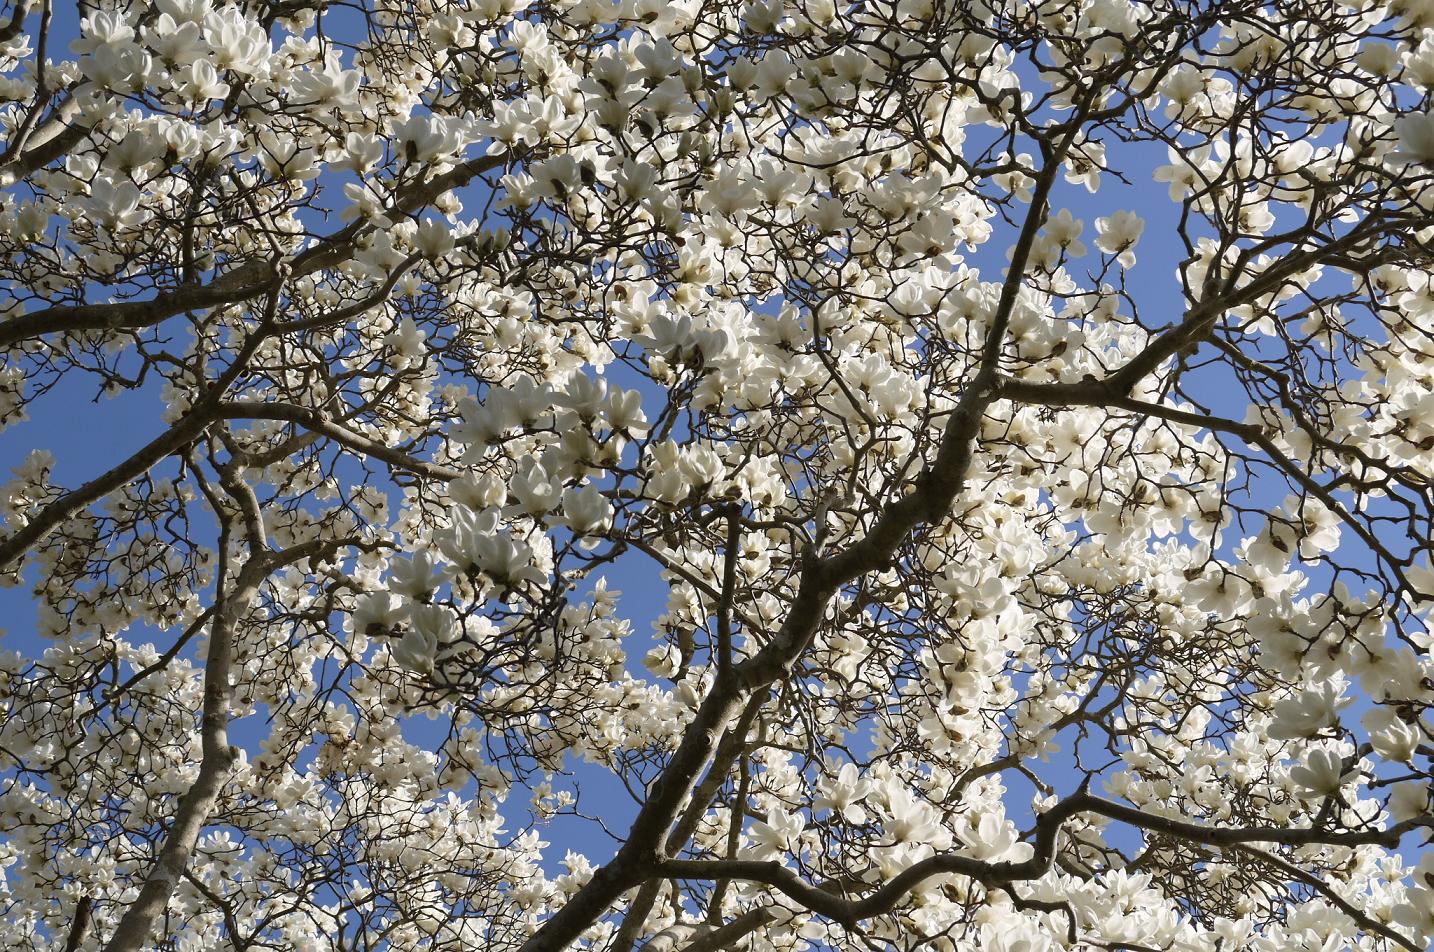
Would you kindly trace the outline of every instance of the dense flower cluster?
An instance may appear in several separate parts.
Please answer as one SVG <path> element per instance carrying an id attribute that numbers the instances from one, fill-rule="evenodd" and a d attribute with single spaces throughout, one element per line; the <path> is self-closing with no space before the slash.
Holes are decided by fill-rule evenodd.
<path id="1" fill-rule="evenodd" d="M 56 480 L 56 457 L 86 449 L 59 433 L 0 484 L 0 573 L 34 591 L 36 638 L 15 618 L 0 664 L 0 947 L 20 949 L 765 950 L 838 949 L 1418 952 L 1434 940 L 1434 482 L 1434 6 L 1423 0 L 750 0 L 363 0 L 98 0 L 69 33 L 51 3 L 15 0 L 0 40 L 0 425 L 17 435 L 38 400 L 103 396 L 157 407 L 143 447 L 70 486 Z"/>

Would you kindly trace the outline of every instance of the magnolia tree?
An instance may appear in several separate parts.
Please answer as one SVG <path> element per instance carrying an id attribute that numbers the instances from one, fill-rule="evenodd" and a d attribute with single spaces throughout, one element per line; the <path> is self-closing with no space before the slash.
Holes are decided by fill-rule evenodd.
<path id="1" fill-rule="evenodd" d="M 0 403 L 14 475 L 0 490 L 5 581 L 33 594 L 0 653 L 0 944 L 9 949 L 456 950 L 1045 950 L 1419 952 L 1434 938 L 1434 656 L 1434 542 L 1434 5 L 1426 0 L 544 0 L 135 0 L 13 2 L 1 31 Z M 131 409 L 130 454 L 98 459 L 85 434 L 85 401 L 116 396 Z M 60 400 L 74 430 L 39 434 L 23 420 Z"/>

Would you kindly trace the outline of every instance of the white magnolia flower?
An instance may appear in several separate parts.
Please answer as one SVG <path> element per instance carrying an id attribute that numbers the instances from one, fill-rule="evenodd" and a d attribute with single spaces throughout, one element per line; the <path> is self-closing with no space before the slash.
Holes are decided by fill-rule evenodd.
<path id="1" fill-rule="evenodd" d="M 329 55 L 321 68 L 300 71 L 293 76 L 290 89 L 293 101 L 320 109 L 342 107 L 352 104 L 362 81 L 362 75 L 359 71 L 343 69 L 337 56 Z"/>
<path id="2" fill-rule="evenodd" d="M 889 784 L 882 793 L 887 817 L 883 824 L 889 836 L 898 843 L 924 844 L 933 848 L 945 848 L 951 841 L 950 833 L 941 824 L 941 816 L 931 804 L 916 797 L 904 786 Z"/>
<path id="3" fill-rule="evenodd" d="M 437 646 L 437 638 L 432 633 L 415 628 L 409 628 L 399 640 L 390 646 L 390 651 L 395 661 L 404 667 L 421 674 L 427 674 L 433 671 Z"/>
<path id="4" fill-rule="evenodd" d="M 401 598 L 388 591 L 380 591 L 367 594 L 357 599 L 353 613 L 353 628 L 356 633 L 366 633 L 373 629 L 387 631 L 396 627 L 406 616 L 406 606 Z"/>
<path id="5" fill-rule="evenodd" d="M 231 87 L 220 80 L 213 64 L 207 60 L 201 59 L 190 64 L 179 76 L 180 87 L 186 99 L 194 104 L 199 105 L 227 96 Z"/>
<path id="6" fill-rule="evenodd" d="M 1412 164 L 1434 165 L 1434 114 L 1428 113 L 1406 115 L 1393 125 L 1398 137 L 1398 148 L 1388 156 L 1388 160 L 1396 164 Z"/>
<path id="7" fill-rule="evenodd" d="M 390 578 L 389 587 L 391 591 L 414 598 L 425 598 L 442 584 L 445 574 L 444 568 L 434 557 L 430 550 L 424 549 L 415 552 L 411 557 L 394 559 L 390 565 Z"/>
<path id="8" fill-rule="evenodd" d="M 422 356 L 426 335 L 412 318 L 405 317 L 383 339 L 383 344 L 393 351 L 393 366 L 397 369 L 404 369 L 415 364 Z"/>
<path id="9" fill-rule="evenodd" d="M 510 481 L 511 492 L 516 502 L 513 512 L 539 518 L 556 509 L 561 502 L 563 489 L 560 481 L 552 477 L 538 460 L 529 458 Z"/>
<path id="10" fill-rule="evenodd" d="M 371 921 L 394 949 L 578 944 L 606 936 L 612 851 L 560 864 L 540 822 L 598 826 L 605 790 L 691 795 L 672 855 L 723 855 L 734 822 L 741 858 L 787 862 L 803 883 L 892 900 L 870 937 L 888 945 L 1052 952 L 1083 943 L 1194 951 L 1377 946 L 1393 928 L 1421 949 L 1434 929 L 1434 860 L 1409 870 L 1409 843 L 1284 851 L 1291 867 L 1200 864 L 1229 907 L 1196 922 L 1189 878 L 1053 867 L 1010 892 L 957 873 L 894 879 L 932 855 L 1011 863 L 1034 855 L 1020 829 L 1076 789 L 1075 764 L 1131 808 L 1201 827 L 1302 828 L 1313 841 L 1426 817 L 1434 571 L 1420 526 L 1434 504 L 1414 478 L 1434 466 L 1434 228 L 1419 229 L 1434 198 L 1434 0 L 1320 5 L 1321 43 L 1299 3 L 1212 25 L 1179 3 L 964 4 L 757 0 L 451 0 L 373 4 L 371 21 L 323 3 L 169 0 L 96 2 L 39 46 L 47 4 L 11 0 L 0 48 L 0 426 L 34 415 L 18 440 L 69 442 L 0 478 L 0 583 L 36 600 L 35 620 L 0 649 L 0 950 L 62 927 L 88 890 L 110 923 L 147 876 L 134 847 L 204 770 L 194 723 L 207 683 L 232 683 L 236 715 L 275 714 L 271 738 L 236 731 L 244 796 L 273 809 L 227 811 L 195 847 L 194 883 L 222 891 L 233 915 L 158 916 L 135 946 L 198 948 L 262 920 L 281 947 L 307 952 Z M 660 894 L 633 947 L 715 945 L 739 916 L 752 948 L 847 947 L 855 934 L 819 902 L 740 878 L 727 889 Z M 101 416 L 62 412 L 101 392 L 153 386 L 165 435 L 129 463 L 105 458 Z M 1060 853 L 1136 853 L 1138 830 L 1070 816 Z M 683 770 L 714 744 L 736 745 L 750 782 L 736 798 Z M 252 485 L 269 551 L 226 537 L 229 478 Z M 1211 411 L 1263 434 L 1264 446 L 1201 425 L 1199 383 L 1239 376 L 1259 385 L 1206 394 Z M 1161 281 L 1123 281 L 1159 225 L 1162 249 L 1192 242 Z M 236 620 L 231 671 L 190 643 L 219 614 Z M 1357 901 L 1365 920 L 1314 900 L 1315 879 Z M 718 664 L 705 634 L 730 627 L 732 664 Z M 1029 257 L 1003 274 L 999 255 L 1035 232 Z M 120 825 L 100 838 L 72 819 L 102 814 Z M 311 424 L 337 414 L 362 438 Z M 1102 379 L 1130 398 L 1098 406 Z M 165 901 L 194 913 L 191 888 Z M 1246 95 L 1263 76 L 1279 96 Z"/>
<path id="11" fill-rule="evenodd" d="M 210 12 L 211 4 L 210 0 L 155 0 L 155 5 L 163 14 L 178 22 L 199 22 L 204 20 Z"/>
<path id="12" fill-rule="evenodd" d="M 719 355 L 726 349 L 728 342 L 727 334 L 720 330 L 706 330 L 697 328 L 690 316 L 672 317 L 664 315 L 655 318 L 651 323 L 647 334 L 635 335 L 633 339 L 672 364 L 688 363 L 705 358 L 710 359 Z"/>
<path id="13" fill-rule="evenodd" d="M 1095 224 L 1098 235 L 1096 245 L 1103 252 L 1117 255 L 1119 263 L 1126 268 L 1134 267 L 1136 260 L 1133 249 L 1143 233 L 1145 221 L 1135 212 L 1120 210 L 1109 216 L 1097 218 Z"/>
<path id="14" fill-rule="evenodd" d="M 267 75 L 271 50 L 268 35 L 261 25 L 246 17 L 239 6 L 228 6 L 212 12 L 204 19 L 207 39 L 212 51 L 212 62 L 217 68 L 257 78 Z"/>
<path id="15" fill-rule="evenodd" d="M 321 167 L 317 153 L 314 149 L 307 147 L 294 135 L 280 134 L 267 127 L 259 132 L 257 155 L 263 168 L 277 178 L 290 181 L 304 181 L 313 179 L 319 175 Z"/>
<path id="16" fill-rule="evenodd" d="M 849 762 L 842 765 L 836 777 L 823 779 L 822 792 L 814 799 L 813 808 L 818 812 L 829 810 L 839 815 L 848 823 L 859 824 L 866 822 L 867 814 L 861 803 L 871 790 L 870 782 L 861 777 L 856 764 Z"/>
<path id="17" fill-rule="evenodd" d="M 449 527 L 433 535 L 445 557 L 453 564 L 454 570 L 460 573 L 480 566 L 479 559 L 480 539 L 490 536 L 498 530 L 498 513 L 490 510 L 479 511 L 460 506 L 451 513 Z"/>
<path id="18" fill-rule="evenodd" d="M 1363 42 L 1355 61 L 1360 68 L 1380 77 L 1388 78 L 1396 74 L 1400 66 L 1400 50 L 1392 44 L 1377 42 Z"/>
<path id="19" fill-rule="evenodd" d="M 1393 761 L 1411 763 L 1416 749 L 1423 739 L 1416 726 L 1407 722 L 1398 715 L 1392 707 L 1378 706 L 1366 713 L 1361 721 L 1369 735 L 1371 745 L 1377 753 Z"/>
<path id="20" fill-rule="evenodd" d="M 86 76 L 101 88 L 121 92 L 132 91 L 143 87 L 148 83 L 153 61 L 148 52 L 133 44 L 117 44 L 97 48 L 94 53 L 81 61 L 81 68 Z"/>
<path id="21" fill-rule="evenodd" d="M 586 536 L 600 532 L 610 524 L 613 508 L 604 495 L 594 485 L 587 485 L 580 489 L 570 488 L 564 491 L 562 497 L 562 506 L 563 516 L 561 522 L 579 536 Z"/>
<path id="22" fill-rule="evenodd" d="M 1342 754 L 1325 747 L 1316 747 L 1308 752 L 1303 763 L 1291 768 L 1290 777 L 1294 783 L 1296 794 L 1307 799 L 1320 799 L 1338 793 L 1351 773 L 1344 770 Z"/>
<path id="23" fill-rule="evenodd" d="M 630 436 L 639 437 L 647 432 L 647 420 L 642 405 L 642 393 L 636 389 L 622 390 L 615 388 L 609 393 L 605 413 L 608 424 L 612 430 L 623 432 Z"/>
<path id="24" fill-rule="evenodd" d="M 116 170 L 123 173 L 128 173 L 143 169 L 151 162 L 161 157 L 165 150 L 165 142 L 136 129 L 126 134 L 122 140 L 111 147 L 105 155 L 103 165 L 107 168 Z"/>
<path id="25" fill-rule="evenodd" d="M 481 512 L 499 507 L 507 498 L 507 485 L 494 474 L 466 476 L 451 482 L 448 487 L 450 498 L 459 505 L 475 512 Z"/>
<path id="26" fill-rule="evenodd" d="M 748 834 L 753 844 L 750 851 L 752 857 L 758 859 L 766 859 L 789 852 L 795 849 L 805 825 L 800 813 L 790 813 L 780 808 L 774 808 L 768 812 L 765 822 L 758 821 L 749 828 Z"/>
<path id="27" fill-rule="evenodd" d="M 512 585 L 524 582 L 541 583 L 545 576 L 532 564 L 533 550 L 528 545 L 515 541 L 507 532 L 494 535 L 479 536 L 474 541 L 473 557 L 479 569 L 497 581 Z"/>
<path id="28" fill-rule="evenodd" d="M 1434 606 L 1434 564 L 1426 558 L 1405 570 L 1411 593 L 1411 599 L 1420 610 L 1427 610 Z"/>
<path id="29" fill-rule="evenodd" d="M 163 13 L 145 31 L 145 43 L 163 62 L 185 66 L 206 54 L 207 49 L 198 23 L 191 21 L 179 23 L 169 13 Z"/>
<path id="30" fill-rule="evenodd" d="M 661 678 L 671 678 L 677 674 L 681 665 L 681 654 L 676 645 L 664 642 L 649 650 L 643 658 L 643 665 L 655 676 Z"/>
<path id="31" fill-rule="evenodd" d="M 1421 780 L 1412 780 L 1395 784 L 1391 790 L 1388 801 L 1388 810 L 1395 822 L 1402 822 L 1429 814 L 1434 805 L 1431 801 L 1431 787 Z"/>
<path id="32" fill-rule="evenodd" d="M 451 228 L 441 220 L 429 219 L 421 223 L 414 234 L 412 241 L 415 251 L 427 258 L 438 258 L 455 248 L 455 239 Z"/>
<path id="33" fill-rule="evenodd" d="M 382 159 L 385 147 L 385 140 L 369 133 L 351 132 L 346 134 L 342 156 L 334 164 L 336 168 L 363 172 L 373 167 Z"/>
<path id="34" fill-rule="evenodd" d="M 1084 228 L 1084 221 L 1073 217 L 1069 209 L 1063 208 L 1047 220 L 1045 227 L 1045 233 L 1049 240 L 1072 257 L 1080 257 L 1086 254 L 1086 247 L 1078 240 Z"/>
<path id="35" fill-rule="evenodd" d="M 1414 872 L 1415 886 L 1407 892 L 1405 902 L 1394 908 L 1392 917 L 1396 923 L 1412 931 L 1419 939 L 1426 940 L 1434 937 L 1434 854 L 1426 850 Z"/>
<path id="36" fill-rule="evenodd" d="M 1286 740 L 1315 737 L 1324 731 L 1337 725 L 1339 711 L 1351 703 L 1350 699 L 1341 697 L 1343 687 L 1329 682 L 1325 682 L 1314 688 L 1308 688 L 1291 697 L 1276 703 L 1272 711 L 1273 719 L 1268 732 L 1272 738 Z"/>
<path id="37" fill-rule="evenodd" d="M 1032 850 L 1032 845 L 1018 842 L 1019 833 L 1011 822 L 990 812 L 984 812 L 974 824 L 969 822 L 958 829 L 958 833 L 965 846 L 965 852 L 976 859 L 986 861 L 1002 860 L 1018 862 L 1030 857 Z"/>
<path id="38" fill-rule="evenodd" d="M 491 388 L 482 402 L 469 398 L 462 400 L 458 407 L 462 420 L 451 432 L 454 439 L 473 445 L 472 455 L 480 455 L 482 448 L 502 435 L 511 427 L 531 425 L 552 410 L 554 399 L 552 389 L 537 383 L 529 377 L 522 377 L 510 386 Z"/>
<path id="39" fill-rule="evenodd" d="M 107 228 L 114 230 L 137 227 L 150 217 L 148 211 L 140 207 L 141 193 L 137 185 L 126 179 L 117 182 L 107 177 L 99 177 L 90 185 L 90 193 L 84 203 L 87 212 L 92 219 Z"/>
<path id="40" fill-rule="evenodd" d="M 79 26 L 80 36 L 70 43 L 70 50 L 81 55 L 95 52 L 106 47 L 122 47 L 134 39 L 135 31 L 125 11 L 102 9 L 81 20 Z"/>
<path id="41" fill-rule="evenodd" d="M 430 641 L 435 645 L 446 645 L 457 641 L 463 634 L 457 618 L 449 608 L 443 605 L 435 605 L 413 604 L 409 610 L 409 620 L 412 630 L 419 632 L 426 643 Z"/>
<path id="42" fill-rule="evenodd" d="M 572 410 L 582 421 L 591 422 L 602 412 L 608 388 L 607 382 L 599 377 L 587 374 L 578 374 L 568 381 L 560 391 L 553 396 L 556 405 Z"/>
<path id="43" fill-rule="evenodd" d="M 395 138 L 404 157 L 413 162 L 426 163 L 440 156 L 453 152 L 458 146 L 458 138 L 449 125 L 440 117 L 416 114 L 398 125 L 394 130 Z"/>

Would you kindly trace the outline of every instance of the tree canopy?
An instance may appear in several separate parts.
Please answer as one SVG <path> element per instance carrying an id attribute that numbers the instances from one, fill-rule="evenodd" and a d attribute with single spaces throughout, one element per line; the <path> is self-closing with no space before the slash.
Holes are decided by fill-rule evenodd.
<path id="1" fill-rule="evenodd" d="M 0 40 L 0 418 L 13 477 L 0 486 L 0 569 L 26 599 L 0 649 L 0 946 L 10 949 L 318 950 L 1140 952 L 1422 952 L 1434 938 L 1434 568 L 1434 5 L 1426 0 L 86 0 L 10 0 Z M 133 406 L 130 449 L 105 459 L 86 432 L 90 399 Z M 70 428 L 24 422 L 59 401 Z"/>

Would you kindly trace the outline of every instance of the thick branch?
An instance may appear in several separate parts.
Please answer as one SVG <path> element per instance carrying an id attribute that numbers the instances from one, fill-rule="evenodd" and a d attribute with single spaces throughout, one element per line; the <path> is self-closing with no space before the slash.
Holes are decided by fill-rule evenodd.
<path id="1" fill-rule="evenodd" d="M 228 742 L 229 713 L 235 689 L 231 678 L 234 632 L 243 616 L 251 609 L 262 581 L 278 568 L 325 554 L 346 543 L 319 538 L 275 552 L 252 534 L 247 541 L 250 554 L 236 576 L 232 591 L 221 590 L 216 599 L 215 616 L 205 661 L 201 727 L 202 754 L 198 776 L 181 801 L 140 893 L 122 918 L 103 952 L 138 952 L 149 944 L 157 919 L 164 913 L 177 882 L 184 875 L 199 835 L 206 823 L 239 754 Z"/>
<path id="2" fill-rule="evenodd" d="M 735 947 L 742 939 L 775 920 L 776 915 L 770 908 L 756 908 L 742 914 L 722 926 L 700 936 L 683 948 L 682 952 L 727 952 Z"/>
<path id="3" fill-rule="evenodd" d="M 9 21 L 0 27 L 0 43 L 6 43 L 18 35 L 22 29 L 24 20 L 29 14 L 31 0 L 17 0 L 16 4 Z"/>
<path id="4" fill-rule="evenodd" d="M 63 952 L 77 952 L 87 939 L 93 922 L 92 916 L 93 898 L 87 895 L 80 898 L 76 906 L 74 917 L 63 948 Z"/>
<path id="5" fill-rule="evenodd" d="M 77 124 L 58 128 L 42 142 L 6 161 L 0 168 L 0 188 L 6 188 L 30 174 L 71 151 L 85 136 L 89 131 L 87 127 Z M 0 346 L 8 346 L 7 334 L 11 325 L 7 323 L 0 331 Z"/>
<path id="6" fill-rule="evenodd" d="M 194 408 L 164 433 L 154 439 L 124 461 L 74 490 L 68 492 L 46 505 L 33 515 L 25 526 L 0 541 L 0 567 L 7 566 L 21 557 L 52 530 L 86 506 L 100 499 L 143 474 L 161 461 L 189 444 L 216 418 L 216 408 L 210 404 L 202 404 Z"/>
<path id="7" fill-rule="evenodd" d="M 221 275 L 206 285 L 181 287 L 147 300 L 53 307 L 21 315 L 0 325 L 0 348 L 10 347 L 29 339 L 49 334 L 94 330 L 133 330 L 151 326 L 179 313 L 239 302 L 262 293 L 271 283 L 272 269 L 267 261 L 252 260 Z"/>
<path id="8" fill-rule="evenodd" d="M 255 554 L 240 568 L 232 592 L 221 592 L 205 660 L 201 734 L 202 754 L 198 777 L 182 799 L 140 893 L 121 919 L 104 952 L 138 952 L 147 944 L 157 919 L 163 914 L 172 893 L 187 866 L 201 832 L 239 754 L 228 742 L 229 711 L 233 692 L 231 676 L 234 628 L 252 604 L 260 583 L 270 570 L 270 560 L 262 554 Z"/>

